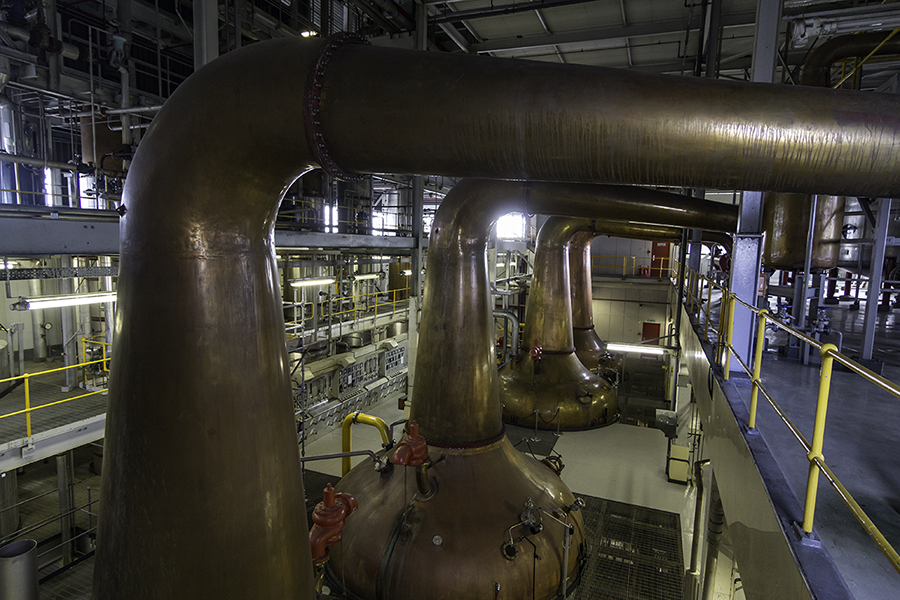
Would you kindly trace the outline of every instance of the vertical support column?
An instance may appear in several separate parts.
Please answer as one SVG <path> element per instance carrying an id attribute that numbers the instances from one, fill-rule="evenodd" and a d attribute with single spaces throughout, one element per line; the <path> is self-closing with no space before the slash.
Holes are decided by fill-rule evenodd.
<path id="1" fill-rule="evenodd" d="M 194 67 L 195 71 L 204 65 L 218 57 L 219 48 L 218 43 L 218 19 L 217 2 L 213 0 L 196 0 L 193 4 L 194 50 Z"/>
<path id="2" fill-rule="evenodd" d="M 758 0 L 754 44 L 752 59 L 751 74 L 752 82 L 774 83 L 779 24 L 780 26 L 782 0 Z"/>
<path id="3" fill-rule="evenodd" d="M 56 455 L 59 504 L 61 519 L 60 518 L 61 538 L 61 551 L 62 565 L 64 566 L 72 561 L 72 550 L 70 542 L 72 530 L 71 507 L 69 489 L 70 485 L 69 472 L 69 453 Z"/>
<path id="4" fill-rule="evenodd" d="M 678 277 L 676 285 L 676 299 L 674 329 L 674 343 L 680 347 L 680 338 L 681 324 L 684 301 L 683 293 L 686 269 L 687 251 L 688 229 L 682 230 L 682 236 L 679 248 L 679 266 Z M 674 410 L 676 405 L 677 391 L 673 385 L 670 389 L 670 409 Z M 680 368 L 680 350 L 676 355 L 674 370 L 675 376 L 677 381 L 677 374 Z"/>
<path id="5" fill-rule="evenodd" d="M 702 250 L 702 230 L 696 229 L 691 229 L 691 239 L 689 249 L 689 267 L 692 272 L 692 277 L 690 280 L 690 298 L 698 300 L 701 289 L 701 285 L 699 275 L 700 274 Z M 692 304 L 699 304 L 699 301 L 692 300 Z"/>
<path id="6" fill-rule="evenodd" d="M 115 335 L 115 302 L 108 302 L 103 304 L 104 327 L 106 342 L 111 345 L 114 343 Z M 114 291 L 114 288 L 111 276 L 105 276 L 101 278 L 101 291 Z M 108 256 L 100 257 L 100 266 L 107 268 L 112 268 L 112 258 Z"/>
<path id="7" fill-rule="evenodd" d="M 421 273 L 424 253 L 423 219 L 424 193 L 424 180 L 422 176 L 414 176 L 413 181 L 413 191 L 412 195 L 413 209 L 413 221 L 412 226 L 413 236 L 417 243 L 411 258 L 411 268 L 408 323 L 408 345 L 407 349 L 408 357 L 407 392 L 409 398 L 413 398 L 413 390 L 415 386 L 418 342 L 418 318 L 421 306 L 421 297 L 420 293 L 422 277 Z"/>
<path id="8" fill-rule="evenodd" d="M 420 176 L 414 176 L 412 197 L 413 209 L 412 231 L 416 244 L 411 261 L 411 269 L 409 303 L 407 359 L 408 364 L 407 375 L 407 397 L 412 399 L 416 376 L 418 340 L 418 317 L 421 304 L 421 297 L 419 293 L 421 286 L 421 275 L 424 251 L 423 217 L 424 211 L 424 178 Z M 416 49 L 422 51 L 427 50 L 427 7 L 422 0 L 415 3 L 416 15 Z"/>
<path id="9" fill-rule="evenodd" d="M 77 353 L 75 339 L 77 332 L 75 321 L 75 308 L 71 307 L 61 307 L 62 338 L 64 358 L 64 366 L 77 365 Z M 65 385 L 61 390 L 66 393 L 76 386 L 77 379 L 74 369 L 65 369 Z M 60 278 L 59 283 L 60 294 L 74 294 L 74 287 L 72 278 Z M 61 256 L 59 265 L 64 268 L 72 266 L 72 258 L 68 256 Z"/>
<path id="10" fill-rule="evenodd" d="M 757 304 L 758 279 L 761 267 L 762 236 L 759 234 L 762 209 L 762 192 L 743 192 L 741 202 L 738 229 L 732 254 L 731 272 L 729 285 L 731 292 L 743 301 L 753 306 Z M 755 321 L 752 313 L 743 307 L 738 306 L 735 311 L 732 342 L 737 353 L 747 365 L 751 362 Z M 735 371 L 740 370 L 740 364 L 736 360 L 732 363 Z"/>
<path id="11" fill-rule="evenodd" d="M 48 67 L 48 83 L 50 90 L 60 92 L 61 68 L 61 57 L 59 53 L 51 52 L 47 53 Z M 46 23 L 52 37 L 61 39 L 61 31 L 58 25 L 58 21 L 57 4 L 56 0 L 46 0 L 44 4 L 46 8 Z"/>
<path id="12" fill-rule="evenodd" d="M 864 320 L 864 331 L 862 349 L 862 359 L 868 361 L 873 360 L 874 343 L 878 304 L 880 296 L 879 291 L 881 287 L 883 278 L 883 266 L 885 255 L 888 228 L 890 220 L 891 199 L 881 199 L 878 212 L 874 240 L 874 245 L 870 271 L 869 286 L 867 296 Z"/>
<path id="13" fill-rule="evenodd" d="M 48 353 L 44 327 L 43 329 L 44 317 L 44 312 L 41 308 L 40 310 L 31 310 L 33 346 L 33 360 L 37 362 L 45 362 Z M 43 295 L 42 288 L 42 281 L 39 279 L 29 280 L 29 294 L 33 297 L 39 297 Z M 36 261 L 35 268 L 39 267 L 40 263 Z"/>

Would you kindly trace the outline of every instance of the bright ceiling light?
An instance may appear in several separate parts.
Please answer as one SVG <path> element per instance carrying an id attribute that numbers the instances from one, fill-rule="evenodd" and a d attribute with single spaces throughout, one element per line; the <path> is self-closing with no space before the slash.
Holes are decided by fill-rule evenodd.
<path id="1" fill-rule="evenodd" d="M 333 284 L 336 280 L 333 278 L 318 278 L 316 279 L 307 279 L 294 281 L 289 284 L 293 287 L 306 287 L 320 285 L 326 285 Z"/>
<path id="2" fill-rule="evenodd" d="M 632 352 L 648 354 L 661 355 L 665 354 L 665 349 L 659 346 L 639 345 L 625 344 L 607 343 L 606 349 L 613 352 L 624 352 L 622 353 Z"/>
<path id="3" fill-rule="evenodd" d="M 115 301 L 117 296 L 116 292 L 98 293 L 74 295 L 66 295 L 28 299 L 21 297 L 17 303 L 10 305 L 11 310 L 34 310 L 102 303 Z"/>
<path id="4" fill-rule="evenodd" d="M 360 274 L 354 275 L 354 280 L 367 280 L 380 278 L 381 274 L 379 273 L 372 273 L 368 274 Z"/>
<path id="5" fill-rule="evenodd" d="M 13 268 L 19 267 L 19 263 L 15 261 L 8 261 L 5 263 L 0 262 L 0 269 Z"/>
<path id="6" fill-rule="evenodd" d="M 411 276 L 411 269 L 401 270 L 401 275 L 407 276 Z"/>
<path id="7" fill-rule="evenodd" d="M 306 30 L 308 31 L 301 31 L 300 35 L 305 38 L 311 37 L 316 35 L 316 32 L 311 30 Z"/>

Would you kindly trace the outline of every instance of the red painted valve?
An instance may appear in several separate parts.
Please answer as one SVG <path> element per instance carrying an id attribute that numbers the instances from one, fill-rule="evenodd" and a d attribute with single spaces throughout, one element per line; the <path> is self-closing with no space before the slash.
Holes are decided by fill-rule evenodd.
<path id="1" fill-rule="evenodd" d="M 329 557 L 328 548 L 341 540 L 344 522 L 348 516 L 358 508 L 358 503 L 351 495 L 344 493 L 336 493 L 329 482 L 324 491 L 323 501 L 316 505 L 312 517 L 314 524 L 310 529 L 309 540 L 314 564 L 321 564 L 327 561 Z"/>
<path id="2" fill-rule="evenodd" d="M 535 339 L 533 344 L 530 349 L 529 352 L 530 357 L 535 361 L 542 359 L 542 347 L 538 339 Z"/>
<path id="3" fill-rule="evenodd" d="M 409 426 L 409 433 L 399 444 L 391 458 L 391 462 L 396 465 L 407 466 L 420 466 L 428 461 L 428 455 L 427 444 L 424 437 L 420 436 L 418 424 L 413 420 Z"/>

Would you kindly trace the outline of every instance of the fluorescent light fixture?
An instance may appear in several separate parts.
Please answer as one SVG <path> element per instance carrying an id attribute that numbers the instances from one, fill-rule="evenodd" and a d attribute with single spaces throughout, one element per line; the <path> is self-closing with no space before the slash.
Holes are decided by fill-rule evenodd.
<path id="1" fill-rule="evenodd" d="M 609 343 L 605 346 L 607 350 L 615 352 L 632 352 L 650 354 L 661 355 L 665 354 L 665 349 L 659 346 L 624 344 Z"/>
<path id="2" fill-rule="evenodd" d="M 19 263 L 15 261 L 7 261 L 6 263 L 0 262 L 0 269 L 7 269 L 7 265 L 10 268 L 15 268 L 19 266 Z"/>
<path id="3" fill-rule="evenodd" d="M 309 279 L 294 281 L 289 284 L 293 287 L 304 287 L 320 285 L 327 285 L 335 283 L 335 278 L 318 278 L 316 279 Z"/>
<path id="4" fill-rule="evenodd" d="M 411 269 L 401 270 L 401 275 L 407 276 L 411 276 Z"/>
<path id="5" fill-rule="evenodd" d="M 367 274 L 360 274 L 354 275 L 354 280 L 368 280 L 380 278 L 381 274 L 379 273 L 371 273 Z"/>
<path id="6" fill-rule="evenodd" d="M 502 268 L 506 266 L 506 264 L 504 263 L 496 263 L 495 267 L 496 266 L 498 268 Z"/>
<path id="7" fill-rule="evenodd" d="M 316 32 L 311 30 L 308 30 L 300 32 L 300 35 L 305 38 L 311 37 L 316 35 Z"/>
<path id="8" fill-rule="evenodd" d="M 46 297 L 41 297 L 30 299 L 20 297 L 19 301 L 9 307 L 13 310 L 34 310 L 102 303 L 115 301 L 117 296 L 116 292 L 105 292 L 100 293 L 73 295 L 66 295 Z"/>

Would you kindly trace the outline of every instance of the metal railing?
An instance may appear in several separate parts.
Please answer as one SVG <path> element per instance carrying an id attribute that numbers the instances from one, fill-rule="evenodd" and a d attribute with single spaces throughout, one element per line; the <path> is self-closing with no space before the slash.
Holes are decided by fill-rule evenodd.
<path id="1" fill-rule="evenodd" d="M 1 415 L 0 420 L 24 414 L 26 422 L 26 437 L 32 437 L 32 429 L 31 414 L 35 411 L 78 400 L 106 392 L 107 388 L 91 391 L 84 394 L 31 407 L 31 381 L 36 378 L 73 369 L 83 369 L 91 366 L 104 364 L 108 362 L 109 358 L 100 359 L 60 368 L 52 369 L 31 374 L 27 373 L 15 377 L 0 379 L 0 384 L 7 383 L 14 385 L 24 385 L 24 409 Z"/>
<path id="2" fill-rule="evenodd" d="M 675 259 L 668 257 L 652 257 L 591 255 L 591 274 L 612 274 L 624 276 L 666 277 L 670 272 Z M 604 270 L 612 272 L 597 273 Z"/>
<path id="3" fill-rule="evenodd" d="M 723 379 L 727 381 L 730 375 L 732 356 L 751 379 L 752 389 L 747 427 L 752 430 L 757 428 L 758 397 L 762 395 L 804 450 L 809 464 L 806 487 L 802 528 L 808 534 L 813 530 L 820 473 L 829 482 L 856 519 L 896 570 L 900 573 L 900 556 L 825 462 L 823 450 L 828 401 L 831 387 L 834 361 L 858 376 L 900 399 L 900 386 L 862 366 L 840 353 L 834 344 L 824 344 L 791 326 L 777 320 L 764 309 L 760 309 L 745 302 L 732 293 L 699 274 L 694 273 L 685 277 L 684 290 L 685 306 L 689 314 L 698 316 L 703 313 L 703 282 L 707 281 L 706 326 L 709 327 L 712 290 L 716 288 L 722 291 L 718 335 L 720 342 L 715 363 L 723 365 Z M 761 375 L 763 350 L 767 324 L 777 328 L 818 350 L 822 358 L 812 441 L 807 440 L 762 382 Z M 755 314 L 757 329 L 756 343 L 751 365 L 745 363 L 733 346 L 733 331 L 735 310 L 739 305 Z"/>
<path id="4" fill-rule="evenodd" d="M 352 315 L 352 320 L 371 315 L 390 314 L 396 312 L 398 304 L 407 300 L 410 287 L 392 290 L 332 298 L 319 302 L 309 302 L 294 304 L 286 304 L 283 308 L 296 308 L 293 322 L 286 323 L 286 331 L 295 333 L 297 329 L 309 329 L 318 317 L 319 326 L 328 324 L 323 320 L 332 319 L 342 320 Z M 391 311 L 379 312 L 379 310 L 389 306 Z"/>

